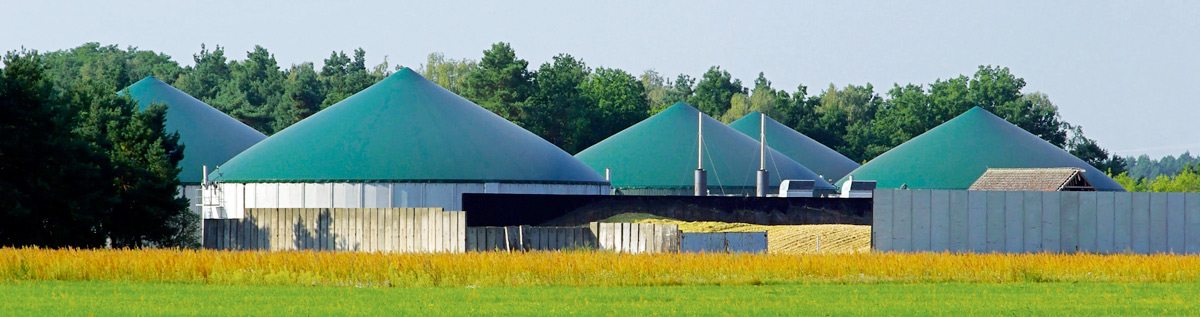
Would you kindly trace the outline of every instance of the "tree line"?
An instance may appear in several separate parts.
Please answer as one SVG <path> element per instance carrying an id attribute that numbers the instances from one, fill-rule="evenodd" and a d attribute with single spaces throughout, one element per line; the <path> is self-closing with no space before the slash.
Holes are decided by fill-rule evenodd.
<path id="1" fill-rule="evenodd" d="M 8 52 L 2 59 L 4 66 L 0 71 L 0 201 L 0 246 L 94 247 L 193 246 L 199 216 L 186 211 L 187 200 L 177 196 L 179 161 L 184 157 L 178 134 L 165 131 L 166 106 L 159 103 L 138 112 L 136 102 L 125 96 L 118 96 L 112 86 L 99 83 L 86 76 L 77 81 L 63 82 L 55 78 L 40 55 L 33 51 Z"/>
<path id="2" fill-rule="evenodd" d="M 832 84 L 812 95 L 804 84 L 792 90 L 777 88 L 761 72 L 749 87 L 719 66 L 712 66 L 696 79 L 684 73 L 672 78 L 650 69 L 637 75 L 618 68 L 591 67 L 578 57 L 563 53 L 536 67 L 518 56 L 510 44 L 500 42 L 483 51 L 479 60 L 446 58 L 443 54 L 433 53 L 415 69 L 432 81 L 545 138 L 570 153 L 577 152 L 677 102 L 685 102 L 726 123 L 758 110 L 859 162 L 866 161 L 978 105 L 1113 175 L 1125 171 L 1126 158 L 1112 154 L 1084 135 L 1082 127 L 1065 122 L 1046 93 L 1024 91 L 1026 81 L 1000 66 L 981 66 L 972 74 L 937 80 L 928 84 L 896 84 L 881 93 L 873 84 L 837 86 Z M 257 45 L 243 60 L 231 60 L 220 45 L 210 49 L 204 45 L 192 56 L 194 65 L 183 67 L 163 53 L 89 43 L 80 47 L 44 54 L 57 86 L 87 78 L 97 78 L 121 88 L 150 74 L 270 135 L 367 87 L 401 68 L 385 61 L 372 67 L 365 64 L 366 51 L 357 48 L 351 55 L 334 51 L 318 69 L 310 61 L 282 68 L 267 49 Z"/>
<path id="3" fill-rule="evenodd" d="M 114 93 L 151 74 L 264 133 L 273 134 L 380 81 L 401 68 L 386 61 L 369 67 L 364 49 L 331 52 L 319 69 L 311 61 L 282 67 L 267 49 L 258 45 L 241 59 L 229 58 L 223 47 L 202 45 L 189 66 L 182 66 L 166 54 L 132 47 L 88 43 L 75 48 L 43 53 L 30 51 L 10 52 L 5 56 L 0 121 L 5 136 L 0 153 L 0 193 L 7 221 L 0 225 L 0 245 L 178 245 L 198 221 L 186 215 L 184 202 L 175 195 L 177 164 L 185 144 L 178 144 L 178 136 L 163 132 L 160 106 L 137 112 L 133 102 Z M 1065 122 L 1046 94 L 1024 91 L 1026 81 L 1000 66 L 980 66 L 974 73 L 922 84 L 895 84 L 880 93 L 873 84 L 836 86 L 832 84 L 813 94 L 802 84 L 790 90 L 775 87 L 763 72 L 747 85 L 719 66 L 712 66 L 696 78 L 684 73 L 669 77 L 652 69 L 636 74 L 617 68 L 589 66 L 583 59 L 563 53 L 536 67 L 518 56 L 511 45 L 502 42 L 485 49 L 479 59 L 452 59 L 435 52 L 414 69 L 431 81 L 523 127 L 574 154 L 678 102 L 685 102 L 726 123 L 757 110 L 855 160 L 862 163 L 978 105 L 1113 175 L 1124 173 L 1126 159 L 1109 153 L 1083 134 L 1082 127 Z"/>

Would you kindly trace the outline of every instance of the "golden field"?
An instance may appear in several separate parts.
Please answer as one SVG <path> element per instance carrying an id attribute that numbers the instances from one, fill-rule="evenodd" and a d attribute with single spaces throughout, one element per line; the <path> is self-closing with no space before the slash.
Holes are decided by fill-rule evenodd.
<path id="1" fill-rule="evenodd" d="M 74 249 L 2 248 L 0 252 L 0 282 L 56 281 L 166 282 L 247 285 L 325 285 L 425 287 L 551 286 L 725 285 L 778 283 L 981 282 L 987 283 L 1064 281 L 1071 282 L 1200 282 L 1200 256 L 1157 255 L 1031 254 L 860 253 L 799 255 L 785 254 L 652 254 L 635 255 L 588 251 L 511 253 L 499 252 L 452 254 L 401 254 L 334 252 L 265 252 L 186 250 L 88 250 Z"/>

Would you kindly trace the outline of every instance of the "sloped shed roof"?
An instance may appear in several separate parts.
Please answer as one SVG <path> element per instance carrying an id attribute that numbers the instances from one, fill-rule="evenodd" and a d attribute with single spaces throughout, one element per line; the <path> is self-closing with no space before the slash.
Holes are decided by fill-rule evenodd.
<path id="1" fill-rule="evenodd" d="M 698 110 L 687 104 L 680 102 L 657 114 L 622 131 L 578 153 L 576 157 L 599 173 L 611 167 L 613 187 L 621 189 L 669 189 L 690 188 L 694 187 L 694 171 L 697 165 L 697 146 Z M 759 164 L 759 146 L 758 142 L 707 116 L 703 116 L 703 132 L 706 151 L 704 155 L 704 165 L 708 173 L 708 185 L 711 192 L 720 193 L 721 188 L 754 188 Z M 768 148 L 766 167 L 770 174 L 770 184 L 777 187 L 781 179 L 795 179 L 816 180 L 816 188 L 829 189 L 834 188 L 807 168 L 775 150 Z"/>
<path id="2" fill-rule="evenodd" d="M 767 140 L 767 145 L 808 168 L 828 180 L 838 180 L 860 166 L 856 163 L 843 155 L 809 137 L 786 126 L 769 117 L 765 117 L 765 131 L 760 131 L 761 112 L 755 111 L 728 125 L 758 142 L 761 132 L 765 133 Z"/>
<path id="3" fill-rule="evenodd" d="M 1076 168 L 988 168 L 984 174 L 971 185 L 970 190 L 1017 191 L 1090 191 L 1094 189 L 1082 174 L 1084 170 Z"/>
<path id="4" fill-rule="evenodd" d="M 279 132 L 227 162 L 215 174 L 224 182 L 495 182 L 606 184 L 602 177 L 564 151 L 532 133 L 433 83 L 408 68 L 404 68 L 380 82 Z"/>
<path id="5" fill-rule="evenodd" d="M 905 184 L 910 189 L 967 189 L 989 168 L 1028 168 L 1073 167 L 1085 170 L 1084 175 L 1098 191 L 1124 191 L 1123 187 L 1102 172 L 1067 152 L 981 108 L 976 107 L 896 147 L 865 164 L 848 175 L 857 180 L 873 180 L 878 182 L 878 188 L 899 188 Z M 845 177 L 838 183 L 846 181 Z"/>
<path id="6" fill-rule="evenodd" d="M 184 157 L 179 165 L 181 169 L 179 180 L 186 184 L 200 183 L 203 179 L 202 166 L 207 165 L 211 171 L 239 153 L 266 138 L 265 135 L 203 102 L 151 76 L 138 81 L 121 92 L 135 99 L 142 111 L 154 103 L 165 103 L 168 107 L 165 126 L 168 132 L 178 132 L 184 147 Z"/>

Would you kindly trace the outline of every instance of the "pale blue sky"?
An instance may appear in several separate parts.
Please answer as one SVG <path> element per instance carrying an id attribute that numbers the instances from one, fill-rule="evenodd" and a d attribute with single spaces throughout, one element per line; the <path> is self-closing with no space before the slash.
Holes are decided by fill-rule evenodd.
<path id="1" fill-rule="evenodd" d="M 0 49 L 7 51 L 24 47 L 46 51 L 69 48 L 91 41 L 161 51 L 188 66 L 202 43 L 223 45 L 228 56 L 240 59 L 257 43 L 269 49 L 284 66 L 305 61 L 321 62 L 331 51 L 364 48 L 372 66 L 387 56 L 393 65 L 418 66 L 430 52 L 443 52 L 448 58 L 479 58 L 492 42 L 507 41 L 535 67 L 563 51 L 583 59 L 588 65 L 621 68 L 637 75 L 650 67 L 672 78 L 681 72 L 697 77 L 712 65 L 719 65 L 749 85 L 761 70 L 779 88 L 794 90 L 799 83 L 810 87 L 810 95 L 834 85 L 873 83 L 881 96 L 895 83 L 924 83 L 974 72 L 978 64 L 1004 65 L 1029 82 L 1026 91 L 1043 91 L 1059 106 L 1066 121 L 1084 126 L 1086 134 L 1120 155 L 1148 154 L 1155 157 L 1191 150 L 1200 153 L 1200 108 L 1194 91 L 1200 86 L 1200 1 L 1111 2 L 1077 1 L 978 2 L 974 1 L 737 2 L 679 1 L 532 2 L 394 1 L 65 1 L 1 0 L 4 17 L 0 22 Z"/>

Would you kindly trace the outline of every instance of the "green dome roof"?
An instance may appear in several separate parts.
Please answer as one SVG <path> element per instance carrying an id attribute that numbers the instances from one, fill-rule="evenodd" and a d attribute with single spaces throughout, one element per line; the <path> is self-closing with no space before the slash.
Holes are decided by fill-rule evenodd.
<path id="1" fill-rule="evenodd" d="M 766 117 L 765 133 L 767 140 L 767 145 L 808 168 L 828 180 L 838 180 L 860 166 L 860 165 L 830 148 L 778 122 L 770 117 Z M 728 125 L 758 142 L 760 133 L 761 112 L 755 111 Z"/>
<path id="2" fill-rule="evenodd" d="M 578 153 L 576 157 L 598 172 L 603 172 L 605 168 L 612 168 L 612 187 L 622 189 L 667 189 L 690 188 L 694 187 L 694 172 L 697 162 L 697 109 L 685 103 L 680 102 L 663 111 L 616 134 Z M 708 184 L 711 191 L 715 193 L 721 188 L 754 188 L 759 164 L 759 143 L 710 117 L 704 116 L 703 134 L 706 152 L 703 161 L 705 168 L 708 172 Z M 768 147 L 766 164 L 772 186 L 778 186 L 781 179 L 815 180 L 817 188 L 832 189 L 833 186 L 799 163 Z"/>
<path id="3" fill-rule="evenodd" d="M 168 106 L 165 125 L 168 132 L 178 132 L 184 147 L 184 157 L 179 164 L 181 168 L 179 179 L 182 183 L 189 184 L 200 183 L 203 179 L 202 166 L 206 165 L 211 169 L 225 162 L 239 153 L 266 138 L 265 135 L 218 110 L 151 76 L 138 81 L 121 92 L 128 95 L 137 101 L 140 111 L 155 103 L 164 103 Z"/>
<path id="4" fill-rule="evenodd" d="M 214 173 L 221 182 L 491 182 L 606 184 L 602 177 L 562 150 L 532 133 L 429 81 L 410 69 L 405 68 L 372 86 L 277 133 L 230 160 Z"/>
<path id="5" fill-rule="evenodd" d="M 1085 170 L 1084 175 L 1098 191 L 1124 191 L 1123 187 L 1102 172 L 1069 153 L 979 107 L 976 107 L 898 146 L 870 161 L 848 175 L 857 180 L 875 180 L 879 188 L 899 188 L 905 185 L 910 189 L 967 189 L 989 168 L 1032 168 L 1077 167 Z"/>

